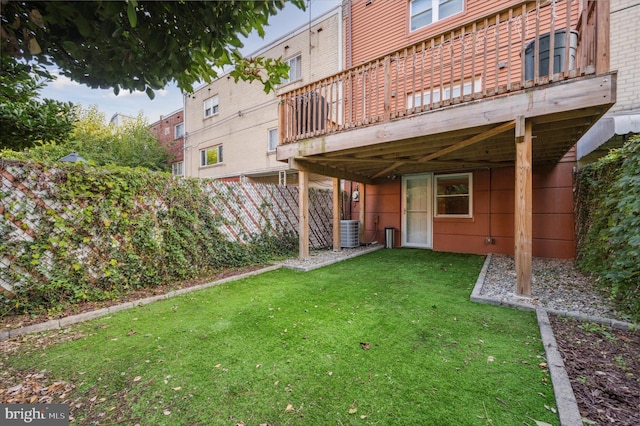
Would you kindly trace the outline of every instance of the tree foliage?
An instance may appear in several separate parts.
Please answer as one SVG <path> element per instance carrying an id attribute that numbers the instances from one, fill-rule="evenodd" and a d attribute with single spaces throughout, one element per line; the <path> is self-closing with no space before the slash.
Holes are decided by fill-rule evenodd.
<path id="1" fill-rule="evenodd" d="M 142 114 L 135 118 L 124 120 L 123 124 L 119 126 L 107 124 L 103 112 L 102 114 L 95 105 L 80 112 L 79 117 L 71 133 L 68 145 L 71 151 L 77 152 L 88 160 L 98 165 L 105 165 L 110 164 L 128 167 L 144 167 L 151 170 L 164 171 L 168 170 L 168 152 L 150 132 L 147 120 Z"/>
<path id="2" fill-rule="evenodd" d="M 60 141 L 65 139 L 71 130 L 75 119 L 73 103 L 55 101 L 50 99 L 38 100 L 38 93 L 45 81 L 52 78 L 46 70 L 40 67 L 32 67 L 12 61 L 9 57 L 3 54 L 0 75 L 0 127 L 2 131 L 0 138 L 0 148 L 9 148 L 17 150 L 34 146 L 39 142 Z"/>
<path id="3" fill-rule="evenodd" d="M 127 119 L 119 126 L 107 124 L 104 115 L 95 104 L 85 110 L 77 106 L 74 112 L 77 118 L 69 135 L 63 141 L 37 144 L 20 152 L 6 150 L 1 152 L 2 158 L 9 158 L 23 161 L 27 160 L 42 161 L 57 161 L 64 156 L 74 152 L 79 154 L 91 163 L 98 166 L 112 165 L 135 168 L 140 167 L 155 171 L 167 171 L 169 167 L 167 149 L 159 143 L 155 136 L 150 133 L 148 122 L 142 114 L 135 118 Z"/>
<path id="4" fill-rule="evenodd" d="M 266 58 L 244 58 L 239 50 L 243 46 L 239 36 L 248 36 L 254 29 L 262 37 L 269 18 L 285 6 L 286 0 L 252 1 L 243 0 L 213 1 L 88 1 L 82 2 L 10 1 L 2 6 L 2 50 L 17 58 L 44 63 L 54 62 L 61 70 L 63 75 L 94 88 L 113 88 L 116 94 L 122 89 L 133 91 L 146 91 L 151 98 L 155 90 L 165 87 L 168 82 L 175 81 L 180 89 L 190 92 L 194 83 L 201 81 L 209 82 L 218 76 L 219 70 L 229 66 L 235 67 L 231 74 L 236 80 L 261 81 L 268 92 L 286 76 L 288 68 L 282 61 Z M 291 0 L 297 6 L 304 9 L 304 0 Z"/>

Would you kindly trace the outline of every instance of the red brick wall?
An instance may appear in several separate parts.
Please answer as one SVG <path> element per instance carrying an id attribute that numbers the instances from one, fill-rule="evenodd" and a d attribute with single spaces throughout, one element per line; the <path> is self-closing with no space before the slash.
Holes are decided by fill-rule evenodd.
<path id="1" fill-rule="evenodd" d="M 163 146 L 167 147 L 170 156 L 169 163 L 171 163 L 183 161 L 183 148 L 184 138 L 182 137 L 176 139 L 174 127 L 178 124 L 183 123 L 184 119 L 184 114 L 182 109 L 168 116 L 162 116 L 160 120 L 152 124 L 150 130 L 156 137 Z"/>

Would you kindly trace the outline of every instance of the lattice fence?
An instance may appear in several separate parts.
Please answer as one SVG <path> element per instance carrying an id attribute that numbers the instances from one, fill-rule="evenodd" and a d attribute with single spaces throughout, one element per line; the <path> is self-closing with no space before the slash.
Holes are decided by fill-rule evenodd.
<path id="1" fill-rule="evenodd" d="M 27 279 L 39 279 L 32 274 L 17 267 L 16 257 L 25 255 L 11 249 L 21 242 L 33 242 L 35 236 L 40 234 L 44 224 L 56 217 L 55 229 L 73 228 L 76 221 L 82 220 L 89 205 L 82 200 L 63 204 L 57 196 L 57 185 L 65 175 L 64 171 L 39 167 L 25 163 L 0 160 L 0 290 L 12 290 L 13 286 Z M 208 203 L 217 216 L 223 218 L 219 229 L 230 241 L 247 242 L 254 236 L 266 233 L 272 235 L 298 235 L 298 187 L 202 180 L 197 182 L 208 198 Z M 310 247 L 316 249 L 328 247 L 332 244 L 332 194 L 330 190 L 310 189 Z M 97 257 L 90 254 L 102 252 L 101 244 L 106 245 L 118 240 L 118 234 L 108 238 L 96 235 L 68 250 L 79 262 L 94 263 Z M 127 215 L 134 216 L 141 210 L 158 213 L 171 208 L 170 203 L 160 194 L 150 193 L 136 199 L 135 205 Z M 187 179 L 176 182 L 187 184 Z M 156 226 L 163 226 L 158 219 Z"/>

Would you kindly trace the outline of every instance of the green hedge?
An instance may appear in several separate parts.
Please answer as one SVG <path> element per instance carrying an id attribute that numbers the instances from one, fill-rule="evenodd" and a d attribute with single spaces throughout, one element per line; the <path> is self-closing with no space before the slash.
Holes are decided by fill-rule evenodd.
<path id="1" fill-rule="evenodd" d="M 7 168 L 37 193 L 37 197 L 17 194 L 4 188 L 0 193 L 0 200 L 4 206 L 4 216 L 0 222 L 0 251 L 5 259 L 11 259 L 10 265 L 0 268 L 0 279 L 14 284 L 13 293 L 0 292 L 0 314 L 55 312 L 78 302 L 116 299 L 135 289 L 178 283 L 183 280 L 203 278 L 225 268 L 263 264 L 293 254 L 297 248 L 297 235 L 288 231 L 271 232 L 269 224 L 245 243 L 230 242 L 219 230 L 224 221 L 211 208 L 212 199 L 204 191 L 205 182 L 195 179 L 176 178 L 168 174 L 120 167 L 91 167 L 84 164 L 23 163 L 1 160 L 3 169 Z M 16 232 L 16 223 L 23 229 Z"/>
<path id="2" fill-rule="evenodd" d="M 616 301 L 622 312 L 627 313 L 632 321 L 640 322 L 640 137 L 632 137 L 622 148 L 613 151 L 607 156 L 598 161 L 583 168 L 578 175 L 577 193 L 578 265 L 582 270 L 596 274 L 602 288 Z"/>

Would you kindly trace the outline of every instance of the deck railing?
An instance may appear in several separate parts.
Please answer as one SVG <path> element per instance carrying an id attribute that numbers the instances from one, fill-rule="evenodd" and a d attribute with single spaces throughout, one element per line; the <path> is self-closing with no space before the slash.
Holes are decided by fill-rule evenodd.
<path id="1" fill-rule="evenodd" d="M 529 87 L 545 85 L 556 81 L 609 71 L 609 2 L 592 0 L 526 1 L 465 24 L 355 67 L 280 95 L 280 145 L 404 117 L 451 105 L 508 94 Z"/>

